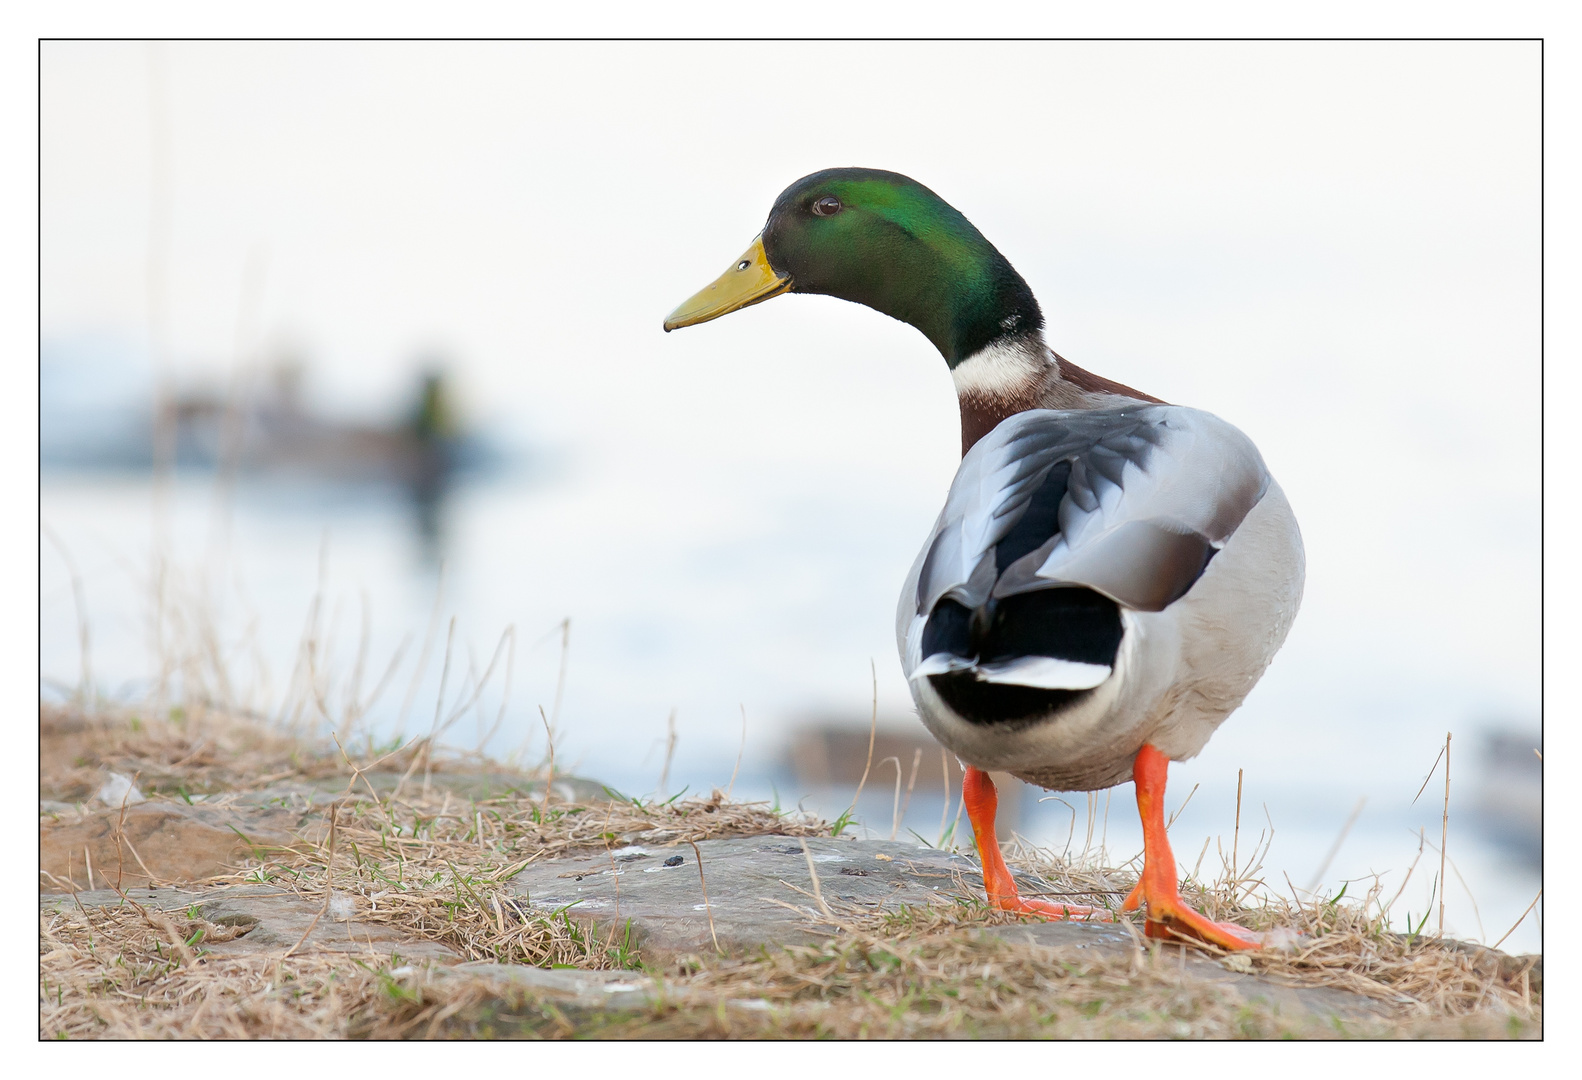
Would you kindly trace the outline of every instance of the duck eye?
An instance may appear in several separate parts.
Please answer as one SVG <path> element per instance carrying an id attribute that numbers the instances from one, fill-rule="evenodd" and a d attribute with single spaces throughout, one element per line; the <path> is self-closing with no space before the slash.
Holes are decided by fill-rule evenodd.
<path id="1" fill-rule="evenodd" d="M 826 196 L 815 201 L 812 205 L 812 212 L 818 216 L 831 216 L 838 213 L 844 206 L 836 196 Z"/>

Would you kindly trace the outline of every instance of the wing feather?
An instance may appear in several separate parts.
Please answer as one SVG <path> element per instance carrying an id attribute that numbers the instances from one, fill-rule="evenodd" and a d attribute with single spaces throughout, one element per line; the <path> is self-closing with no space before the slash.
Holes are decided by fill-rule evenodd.
<path id="1" fill-rule="evenodd" d="M 1269 475 L 1256 448 L 1238 429 L 1203 411 L 1163 405 L 1087 411 L 1028 410 L 1006 419 L 964 457 L 945 506 L 919 559 L 913 616 L 926 616 L 944 596 L 975 609 L 994 597 L 1065 585 L 1087 586 L 1132 609 L 1158 611 L 1182 596 L 1268 488 Z M 995 564 L 995 548 L 1019 523 L 1050 470 L 1069 461 L 1069 476 L 1054 522 L 1039 527 L 1045 536 L 1017 535 L 1018 549 L 1038 544 L 1001 571 Z M 910 627 L 897 627 L 904 640 Z"/>

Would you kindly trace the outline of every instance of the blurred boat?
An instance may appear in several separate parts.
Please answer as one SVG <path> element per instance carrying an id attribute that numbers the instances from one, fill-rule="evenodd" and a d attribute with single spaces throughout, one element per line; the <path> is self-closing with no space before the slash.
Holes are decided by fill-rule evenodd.
<path id="1" fill-rule="evenodd" d="M 424 371 L 404 416 L 383 425 L 335 418 L 308 409 L 301 392 L 301 368 L 290 366 L 276 369 L 265 392 L 236 403 L 206 391 L 177 394 L 169 410 L 175 431 L 175 465 L 187 468 L 230 468 L 244 474 L 273 473 L 346 483 L 392 483 L 416 489 L 432 488 L 455 471 L 484 464 L 488 455 L 481 441 L 462 430 L 456 418 L 448 378 L 438 368 Z"/>
<path id="2" fill-rule="evenodd" d="M 149 469 L 155 462 L 157 444 L 164 441 L 171 465 L 184 469 L 212 469 L 243 474 L 273 474 L 343 483 L 393 483 L 419 492 L 441 485 L 450 474 L 494 464 L 496 456 L 480 436 L 466 429 L 458 417 L 451 378 L 440 360 L 427 361 L 401 415 L 381 423 L 337 417 L 311 407 L 303 390 L 306 366 L 290 355 L 276 361 L 258 386 L 242 379 L 227 392 L 204 386 L 179 387 L 159 409 L 154 406 L 153 381 L 145 365 L 99 342 L 86 346 L 46 349 L 41 359 L 40 448 L 42 465 L 95 469 Z"/>
<path id="3" fill-rule="evenodd" d="M 1474 797 L 1474 812 L 1483 831 L 1507 853 L 1529 864 L 1540 865 L 1542 860 L 1542 734 L 1537 731 L 1529 733 L 1497 729 L 1485 734 L 1480 774 Z"/>

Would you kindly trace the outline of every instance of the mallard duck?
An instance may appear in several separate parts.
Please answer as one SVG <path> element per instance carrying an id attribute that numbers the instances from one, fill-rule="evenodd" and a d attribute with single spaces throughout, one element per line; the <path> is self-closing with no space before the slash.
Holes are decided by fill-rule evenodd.
<path id="1" fill-rule="evenodd" d="M 997 795 L 988 771 L 1001 770 L 1049 790 L 1094 791 L 1133 781 L 1145 837 L 1144 868 L 1122 910 L 1144 909 L 1150 936 L 1192 938 L 1230 950 L 1257 947 L 1252 931 L 1207 919 L 1182 900 L 1163 814 L 1168 762 L 1192 758 L 1253 687 L 1281 645 L 1298 610 L 1304 575 L 1303 547 L 1292 509 L 1250 439 L 1221 419 L 1089 373 L 1049 349 L 1040 307 L 1027 283 L 967 218 L 922 184 L 895 172 L 841 167 L 806 175 L 779 195 L 760 234 L 728 271 L 669 315 L 664 330 L 699 324 L 787 292 L 825 294 L 856 302 L 915 326 L 935 346 L 951 370 L 960 405 L 962 460 L 941 513 L 901 593 L 896 630 L 902 664 L 922 722 L 965 766 L 964 794 L 990 902 L 1003 910 L 1061 918 L 1105 917 L 1101 910 L 1022 897 L 1001 855 L 994 829 Z"/>

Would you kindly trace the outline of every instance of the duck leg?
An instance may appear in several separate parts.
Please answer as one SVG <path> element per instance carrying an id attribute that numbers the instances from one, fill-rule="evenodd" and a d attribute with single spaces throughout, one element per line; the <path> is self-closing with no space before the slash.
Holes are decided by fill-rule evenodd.
<path id="1" fill-rule="evenodd" d="M 1186 938 L 1200 940 L 1228 950 L 1256 949 L 1259 945 L 1249 930 L 1234 924 L 1213 922 L 1190 908 L 1179 893 L 1174 857 L 1167 838 L 1164 805 L 1168 758 L 1152 745 L 1144 744 L 1134 760 L 1134 778 L 1138 807 L 1144 831 L 1144 867 L 1139 881 L 1122 905 L 1122 911 L 1132 911 L 1146 904 L 1146 934 L 1155 938 Z"/>
<path id="2" fill-rule="evenodd" d="M 963 796 L 980 856 L 987 896 L 991 905 L 1007 911 L 1065 919 L 1111 919 L 1111 914 L 1103 909 L 1080 905 L 1021 898 L 1013 878 L 1000 851 L 994 827 L 997 809 L 997 791 L 989 773 L 968 765 L 965 769 Z"/>

